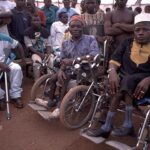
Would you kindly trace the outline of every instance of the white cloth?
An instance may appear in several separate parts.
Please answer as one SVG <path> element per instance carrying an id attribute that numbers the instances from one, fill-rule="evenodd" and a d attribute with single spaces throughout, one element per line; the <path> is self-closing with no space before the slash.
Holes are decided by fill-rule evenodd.
<path id="1" fill-rule="evenodd" d="M 11 62 L 9 65 L 10 71 L 9 73 L 10 77 L 9 75 L 10 83 L 10 97 L 12 98 L 16 98 L 21 97 L 22 87 L 21 89 L 22 80 L 23 76 L 21 68 L 18 64 Z M 4 62 L 5 58 L 5 51 L 3 50 L 10 49 L 14 49 L 18 44 L 18 42 L 10 37 L 1 33 L 0 34 L 0 62 Z M 1 100 L 4 96 L 4 92 L 1 88 L 0 90 L 0 98 Z"/>
<path id="2" fill-rule="evenodd" d="M 61 48 L 64 37 L 65 32 L 68 28 L 68 24 L 64 24 L 60 21 L 56 21 L 58 22 L 54 22 L 51 27 L 51 43 L 52 47 L 54 50 L 60 48 Z"/>
<path id="3" fill-rule="evenodd" d="M 140 22 L 150 22 L 150 14 L 148 13 L 142 13 L 135 16 L 134 24 L 136 24 Z"/>
<path id="4" fill-rule="evenodd" d="M 21 88 L 23 76 L 21 68 L 18 64 L 11 62 L 9 65 L 10 71 L 9 73 L 10 87 L 9 93 L 11 98 L 16 98 L 21 97 L 22 88 Z M 0 99 L 4 98 L 4 93 L 5 95 L 4 89 L 3 91 L 0 87 Z"/>
<path id="5" fill-rule="evenodd" d="M 16 3 L 14 2 L 12 2 L 8 0 L 4 1 L 0 1 L 0 13 L 3 12 L 7 12 L 11 11 L 15 6 L 16 8 Z M 5 26 L 0 27 L 0 32 L 5 34 L 9 35 L 8 28 L 7 30 L 7 25 L 3 25 Z"/>
<path id="6" fill-rule="evenodd" d="M 10 37 L 5 35 L 1 33 L 0 34 L 0 62 L 4 62 L 5 58 L 5 51 L 3 50 L 8 49 L 13 49 L 18 45 L 18 41 L 15 40 Z"/>

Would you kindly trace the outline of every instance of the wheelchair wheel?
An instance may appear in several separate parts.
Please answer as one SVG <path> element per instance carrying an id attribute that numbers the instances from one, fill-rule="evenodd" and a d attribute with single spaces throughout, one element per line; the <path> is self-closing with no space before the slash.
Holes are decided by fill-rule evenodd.
<path id="1" fill-rule="evenodd" d="M 94 109 L 95 103 L 93 99 L 94 98 L 91 93 L 88 94 L 84 102 L 79 110 L 77 110 L 77 109 L 81 103 L 82 100 L 89 87 L 84 85 L 79 85 L 69 90 L 69 91 L 65 96 L 62 101 L 60 108 L 60 120 L 64 126 L 70 129 L 74 129 L 82 127 L 91 117 Z"/>
<path id="2" fill-rule="evenodd" d="M 31 99 L 33 102 L 36 98 L 40 98 L 46 100 L 49 98 L 48 93 L 48 92 L 50 89 L 49 90 L 50 81 L 52 74 L 46 74 L 42 76 L 33 84 L 31 91 Z"/>

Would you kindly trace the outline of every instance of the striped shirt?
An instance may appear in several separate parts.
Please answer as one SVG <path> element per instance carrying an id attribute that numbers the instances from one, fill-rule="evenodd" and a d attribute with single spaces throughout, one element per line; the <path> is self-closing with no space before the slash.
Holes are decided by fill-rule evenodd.
<path id="1" fill-rule="evenodd" d="M 5 61 L 5 57 L 6 51 L 4 51 L 8 49 L 12 49 L 16 48 L 17 44 L 18 46 L 18 41 L 15 40 L 10 37 L 9 36 L 2 33 L 0 33 L 0 62 L 4 62 Z"/>

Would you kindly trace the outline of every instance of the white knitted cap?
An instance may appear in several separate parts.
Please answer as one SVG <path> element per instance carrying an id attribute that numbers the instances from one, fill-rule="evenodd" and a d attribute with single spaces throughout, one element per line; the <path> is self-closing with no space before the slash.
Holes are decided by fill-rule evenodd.
<path id="1" fill-rule="evenodd" d="M 142 13 L 135 16 L 134 24 L 136 24 L 140 22 L 150 22 L 150 14 L 148 13 Z"/>

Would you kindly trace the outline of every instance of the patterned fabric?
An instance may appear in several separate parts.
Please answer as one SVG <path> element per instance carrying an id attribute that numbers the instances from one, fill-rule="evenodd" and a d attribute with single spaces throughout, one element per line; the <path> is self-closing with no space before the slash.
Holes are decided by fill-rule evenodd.
<path id="1" fill-rule="evenodd" d="M 100 53 L 96 39 L 92 36 L 86 35 L 82 35 L 82 37 L 77 41 L 75 41 L 71 39 L 63 42 L 61 54 L 61 58 L 63 59 L 64 58 L 75 58 L 83 56 L 90 55 L 95 56 L 95 55 Z"/>
<path id="2" fill-rule="evenodd" d="M 45 50 L 47 46 L 51 46 L 50 36 L 48 30 L 42 27 L 41 28 L 39 32 L 35 32 L 33 28 L 31 27 L 27 29 L 24 34 L 25 35 L 24 39 L 26 47 L 33 47 L 40 52 L 42 52 L 42 54 Z"/>
<path id="3" fill-rule="evenodd" d="M 146 63 L 148 61 L 150 54 L 150 43 L 147 44 L 142 46 L 143 45 L 139 44 L 135 41 L 133 41 L 133 44 L 131 49 L 131 53 L 130 57 L 132 61 L 138 65 L 141 64 Z"/>
<path id="4" fill-rule="evenodd" d="M 86 34 L 96 36 L 96 35 L 103 36 L 104 34 L 104 24 L 103 26 L 104 22 L 104 12 L 99 10 L 96 14 L 89 14 L 87 13 L 81 14 L 81 16 L 85 22 L 86 23 L 85 27 L 84 31 L 85 29 L 84 34 Z"/>
<path id="5" fill-rule="evenodd" d="M 0 62 L 4 62 L 5 58 L 5 52 L 6 54 L 5 50 L 10 49 L 14 49 L 18 44 L 18 42 L 7 35 L 0 33 Z"/>

